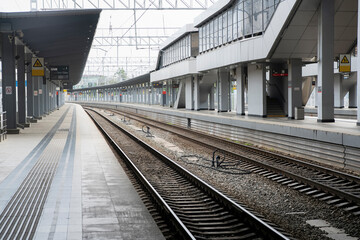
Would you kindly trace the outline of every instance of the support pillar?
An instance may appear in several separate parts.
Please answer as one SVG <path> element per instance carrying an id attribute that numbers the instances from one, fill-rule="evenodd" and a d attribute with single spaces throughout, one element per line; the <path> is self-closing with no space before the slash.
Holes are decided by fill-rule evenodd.
<path id="1" fill-rule="evenodd" d="M 44 90 L 43 83 L 43 77 L 39 77 L 38 79 L 39 83 L 38 88 L 39 86 L 39 91 L 38 91 L 40 102 L 40 116 L 43 116 L 44 114 L 44 99 L 43 88 Z"/>
<path id="2" fill-rule="evenodd" d="M 44 76 L 43 83 L 43 91 L 44 107 L 44 115 L 48 115 L 49 114 L 48 107 L 48 92 L 47 90 L 48 86 L 47 86 L 48 84 L 46 79 Z"/>
<path id="3" fill-rule="evenodd" d="M 262 64 L 248 64 L 248 115 L 253 116 L 266 117 L 266 80 L 266 75 L 265 66 Z"/>
<path id="4" fill-rule="evenodd" d="M 358 72 L 357 77 L 357 98 L 357 126 L 360 126 L 360 75 Z M 360 14 L 358 14 L 357 25 L 357 46 L 360 46 Z M 357 70 L 359 73 L 360 69 L 360 58 L 358 53 L 357 64 Z M 358 0 L 358 13 L 360 13 L 360 0 Z"/>
<path id="5" fill-rule="evenodd" d="M 288 68 L 288 117 L 294 119 L 295 117 L 295 108 L 298 107 L 302 107 L 302 63 L 301 59 L 292 59 L 289 61 Z"/>
<path id="6" fill-rule="evenodd" d="M 210 90 L 209 103 L 209 110 L 215 110 L 215 88 L 213 85 Z"/>
<path id="7" fill-rule="evenodd" d="M 356 84 L 351 88 L 349 90 L 349 108 L 356 108 L 357 106 L 357 84 Z"/>
<path id="8" fill-rule="evenodd" d="M 170 81 L 167 81 L 166 88 L 166 106 L 170 107 L 170 103 L 171 101 L 170 99 L 171 97 L 170 88 L 171 90 Z"/>
<path id="9" fill-rule="evenodd" d="M 335 74 L 334 77 L 334 107 L 337 108 L 343 108 L 344 106 L 344 97 L 342 96 L 343 88 L 342 84 L 343 82 L 343 75 L 341 74 Z"/>
<path id="10" fill-rule="evenodd" d="M 26 62 L 28 63 L 27 66 L 27 73 L 26 71 L 27 77 L 27 116 L 31 117 L 34 116 L 33 107 L 34 109 L 33 97 L 34 99 L 33 92 L 33 80 L 31 68 L 31 64 L 32 54 L 30 53 L 26 53 Z"/>
<path id="11" fill-rule="evenodd" d="M 218 102 L 218 112 L 226 112 L 230 110 L 231 110 L 230 103 L 230 75 L 229 71 L 225 70 L 224 71 L 220 70 L 219 69 L 218 74 L 217 90 Z"/>
<path id="12" fill-rule="evenodd" d="M 245 115 L 245 101 L 244 97 L 245 89 L 245 78 L 244 69 L 242 66 L 238 66 L 236 69 L 236 80 L 237 88 L 236 109 L 236 114 L 239 115 Z"/>
<path id="13" fill-rule="evenodd" d="M 14 50 L 15 44 L 15 39 L 12 33 L 2 33 L 2 77 L 2 92 L 3 100 L 2 98 L 3 107 L 3 111 L 6 111 L 7 121 L 7 125 L 8 133 L 20 133 L 17 129 L 16 112 L 16 101 L 15 68 Z"/>
<path id="14" fill-rule="evenodd" d="M 334 60 L 333 61 L 334 53 L 334 0 L 322 0 L 320 6 L 318 22 L 318 85 L 317 89 L 318 99 L 318 122 L 334 122 L 334 72 L 333 68 Z"/>
<path id="15" fill-rule="evenodd" d="M 16 46 L 17 50 L 17 58 L 18 56 L 17 65 L 17 69 L 18 89 L 18 120 L 19 124 L 24 125 L 25 125 L 26 121 L 26 111 L 25 90 L 25 60 L 24 45 L 18 45 Z"/>
<path id="16" fill-rule="evenodd" d="M 36 76 L 32 77 L 33 83 L 33 97 L 34 95 L 33 102 L 33 116 L 36 118 L 40 119 L 41 114 L 40 113 L 40 102 L 39 87 L 40 77 L 34 77 Z"/>
<path id="17" fill-rule="evenodd" d="M 194 88 L 193 90 L 194 94 L 193 93 L 194 101 L 194 110 L 196 110 L 196 111 L 200 110 L 200 86 L 199 79 L 197 75 L 195 75 L 194 78 L 193 82 Z"/>
<path id="18" fill-rule="evenodd" d="M 185 108 L 188 110 L 192 110 L 194 109 L 193 102 L 193 83 L 192 76 L 188 77 L 187 77 L 185 81 Z"/>

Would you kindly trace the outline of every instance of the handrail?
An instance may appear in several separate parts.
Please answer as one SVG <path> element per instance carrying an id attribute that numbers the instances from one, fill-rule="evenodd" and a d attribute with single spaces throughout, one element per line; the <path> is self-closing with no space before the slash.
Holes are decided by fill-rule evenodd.
<path id="1" fill-rule="evenodd" d="M 0 143 L 3 140 L 7 139 L 7 122 L 6 111 L 4 112 L 0 112 Z"/>

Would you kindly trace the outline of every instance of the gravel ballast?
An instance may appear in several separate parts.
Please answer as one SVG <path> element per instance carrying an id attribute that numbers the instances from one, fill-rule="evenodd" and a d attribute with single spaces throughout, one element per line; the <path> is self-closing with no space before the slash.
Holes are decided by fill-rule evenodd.
<path id="1" fill-rule="evenodd" d="M 352 237 L 351 239 L 360 239 L 360 217 L 354 215 L 336 207 L 329 205 L 323 202 L 305 195 L 287 186 L 282 185 L 254 173 L 248 174 L 239 170 L 237 174 L 221 172 L 211 167 L 211 155 L 201 147 L 180 138 L 169 133 L 154 128 L 150 129 L 151 133 L 156 137 L 148 137 L 140 130 L 144 124 L 131 120 L 131 125 L 127 125 L 120 121 L 121 117 L 115 114 L 114 116 L 107 116 L 118 123 L 123 127 L 167 155 L 181 165 L 237 202 L 243 204 L 259 213 L 269 220 L 282 228 L 296 239 L 334 239 L 327 237 L 327 233 L 306 223 L 309 220 L 320 219 L 325 220 L 333 227 L 344 230 L 346 234 Z M 168 147 L 172 145 L 176 147 Z"/>

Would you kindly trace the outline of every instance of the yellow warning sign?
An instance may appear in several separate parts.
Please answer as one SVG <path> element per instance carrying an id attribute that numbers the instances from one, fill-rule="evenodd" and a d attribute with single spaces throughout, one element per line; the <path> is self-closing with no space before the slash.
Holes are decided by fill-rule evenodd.
<path id="1" fill-rule="evenodd" d="M 347 55 L 344 55 L 341 61 L 341 63 L 349 63 L 349 61 L 347 57 L 345 56 Z"/>
<path id="2" fill-rule="evenodd" d="M 33 66 L 34 67 L 43 67 L 43 66 L 40 61 L 41 60 L 37 59 L 36 60 Z"/>
<path id="3" fill-rule="evenodd" d="M 351 55 L 349 54 L 340 54 L 340 58 L 338 59 L 340 59 L 339 68 L 339 72 L 350 72 L 351 70 L 351 61 L 350 63 Z"/>
<path id="4" fill-rule="evenodd" d="M 39 58 L 35 57 L 37 58 L 32 58 L 32 76 L 44 76 L 44 58 Z"/>

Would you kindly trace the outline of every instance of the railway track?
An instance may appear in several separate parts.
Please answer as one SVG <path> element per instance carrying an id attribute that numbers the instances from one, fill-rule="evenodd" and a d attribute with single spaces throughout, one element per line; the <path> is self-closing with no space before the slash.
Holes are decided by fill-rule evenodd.
<path id="1" fill-rule="evenodd" d="M 287 237 L 248 211 L 243 207 L 231 200 L 209 185 L 167 157 L 119 126 L 108 118 L 93 111 L 86 110 L 102 132 L 108 139 L 112 145 L 129 167 L 135 172 L 136 176 L 145 187 L 159 206 L 163 215 L 169 220 L 167 221 L 176 232 L 176 236 L 185 239 L 288 239 Z"/>
<path id="2" fill-rule="evenodd" d="M 209 155 L 216 149 L 221 156 L 226 159 L 222 166 L 232 166 L 259 174 L 280 184 L 288 186 L 302 193 L 325 202 L 328 204 L 341 208 L 356 215 L 360 215 L 360 178 L 328 168 L 316 165 L 297 159 L 267 151 L 243 144 L 233 142 L 211 135 L 172 125 L 165 124 L 160 122 L 139 116 L 133 113 L 126 113 L 112 109 L 111 111 L 122 116 L 159 129 L 173 133 L 187 140 L 209 149 Z"/>

